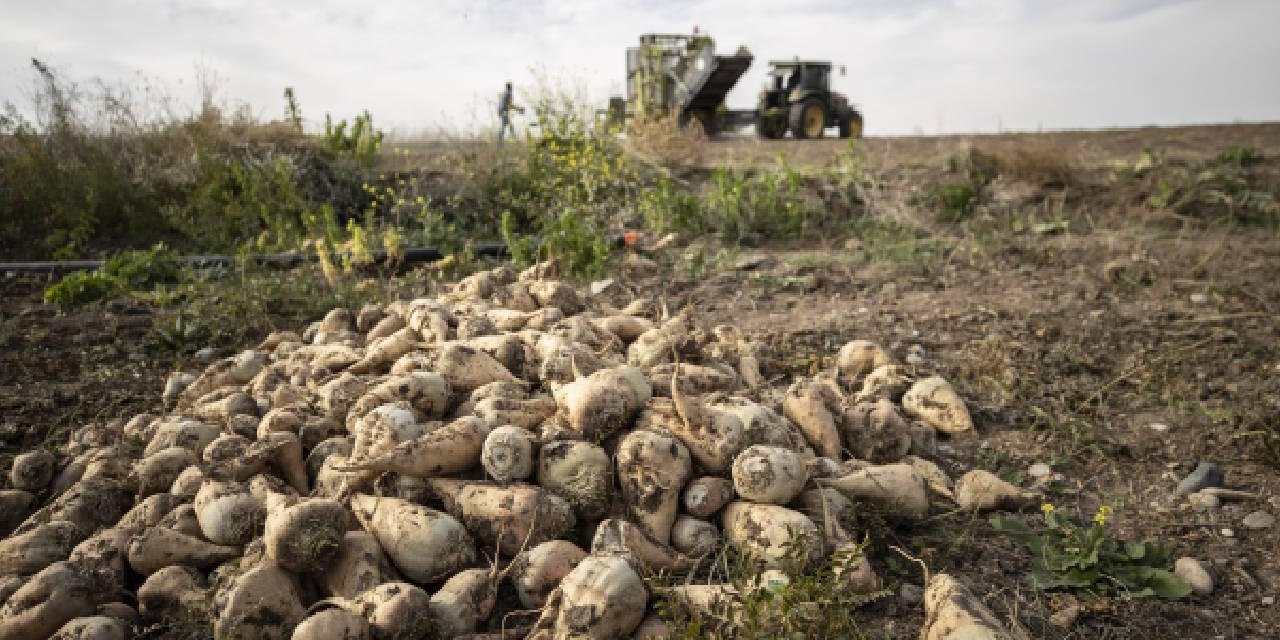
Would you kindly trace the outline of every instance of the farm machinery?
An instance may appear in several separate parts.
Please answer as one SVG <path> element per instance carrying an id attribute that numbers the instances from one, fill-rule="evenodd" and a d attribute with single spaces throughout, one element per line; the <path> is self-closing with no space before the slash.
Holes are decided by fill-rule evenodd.
<path id="1" fill-rule="evenodd" d="M 753 125 L 761 138 L 780 139 L 789 131 L 797 139 L 822 138 L 827 128 L 837 128 L 839 137 L 861 137 L 863 116 L 845 95 L 830 89 L 832 62 L 796 59 L 771 61 L 766 87 L 760 92 L 755 110 L 733 110 L 726 108 L 725 98 L 753 63 L 753 54 L 745 47 L 740 47 L 731 55 L 717 55 L 713 38 L 696 31 L 692 34 L 647 34 L 640 36 L 639 46 L 628 48 L 626 56 L 626 96 L 611 98 L 608 111 L 611 122 L 620 124 L 629 119 L 654 119 L 675 116 L 681 126 L 699 126 L 707 135 Z"/>

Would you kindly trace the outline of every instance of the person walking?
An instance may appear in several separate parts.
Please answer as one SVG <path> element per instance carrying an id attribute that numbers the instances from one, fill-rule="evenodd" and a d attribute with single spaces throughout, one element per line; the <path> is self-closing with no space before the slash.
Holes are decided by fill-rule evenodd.
<path id="1" fill-rule="evenodd" d="M 513 138 L 516 133 L 510 117 L 512 111 L 523 113 L 525 109 L 513 103 L 513 94 L 512 85 L 509 81 L 505 83 L 505 90 L 500 94 L 498 105 L 499 129 L 497 139 L 498 146 L 501 147 L 503 143 L 505 133 L 509 129 Z"/>

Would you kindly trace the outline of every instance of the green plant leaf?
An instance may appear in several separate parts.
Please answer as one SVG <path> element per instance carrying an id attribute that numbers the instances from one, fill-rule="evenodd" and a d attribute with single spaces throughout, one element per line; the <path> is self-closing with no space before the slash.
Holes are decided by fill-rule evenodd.
<path id="1" fill-rule="evenodd" d="M 1147 567 L 1139 567 L 1138 574 L 1146 586 L 1157 596 L 1168 599 L 1178 599 L 1188 596 L 1191 592 L 1191 587 L 1176 575 L 1166 570 Z"/>

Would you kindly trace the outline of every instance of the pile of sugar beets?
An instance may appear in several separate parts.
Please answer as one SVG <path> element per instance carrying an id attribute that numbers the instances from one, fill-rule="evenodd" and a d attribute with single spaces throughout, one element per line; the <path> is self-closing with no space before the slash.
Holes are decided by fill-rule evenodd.
<path id="1" fill-rule="evenodd" d="M 760 374 L 760 348 L 731 326 L 699 328 L 686 313 L 669 315 L 645 299 L 614 309 L 535 268 L 521 273 L 502 267 L 468 276 L 442 296 L 332 311 L 302 332 L 274 332 L 257 347 L 213 363 L 201 374 L 173 373 L 163 389 L 164 412 L 81 428 L 59 452 L 33 451 L 14 458 L 0 512 L 0 640 L 115 640 L 163 630 L 224 638 L 661 638 L 667 631 L 654 606 L 663 597 L 718 611 L 752 585 L 686 583 L 680 576 L 727 544 L 758 565 L 774 589 L 856 540 L 840 523 L 861 508 L 875 508 L 906 528 L 935 508 L 1008 509 L 1025 507 L 1037 497 L 979 470 L 952 481 L 929 459 L 938 432 L 958 435 L 974 428 L 964 402 L 942 378 L 913 376 L 878 345 L 857 340 L 840 348 L 833 371 L 774 388 Z M 944 573 L 926 584 L 924 638 L 1006 638 L 1010 635 L 962 584 Z M 522 629 L 502 631 L 495 605 L 500 589 L 529 611 Z M 879 589 L 872 561 L 848 565 L 840 576 L 849 592 Z M 674 587 L 655 587 L 655 572 L 675 574 Z M 807 552 L 794 563 L 797 537 Z"/>

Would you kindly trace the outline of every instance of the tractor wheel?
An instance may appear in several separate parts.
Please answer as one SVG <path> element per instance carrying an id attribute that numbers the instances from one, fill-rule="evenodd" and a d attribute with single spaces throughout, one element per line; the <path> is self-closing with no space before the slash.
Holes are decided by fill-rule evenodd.
<path id="1" fill-rule="evenodd" d="M 777 118 L 759 117 L 755 123 L 757 135 L 763 139 L 778 139 L 785 135 L 786 127 L 785 122 Z"/>
<path id="2" fill-rule="evenodd" d="M 826 108 L 820 99 L 816 97 L 810 97 L 792 106 L 790 112 L 789 125 L 794 136 L 799 139 L 816 139 L 822 137 L 827 123 L 827 115 Z"/>
<path id="3" fill-rule="evenodd" d="M 841 138 L 862 138 L 863 121 L 861 114 L 851 109 L 850 108 L 841 118 L 839 125 L 839 134 Z"/>

